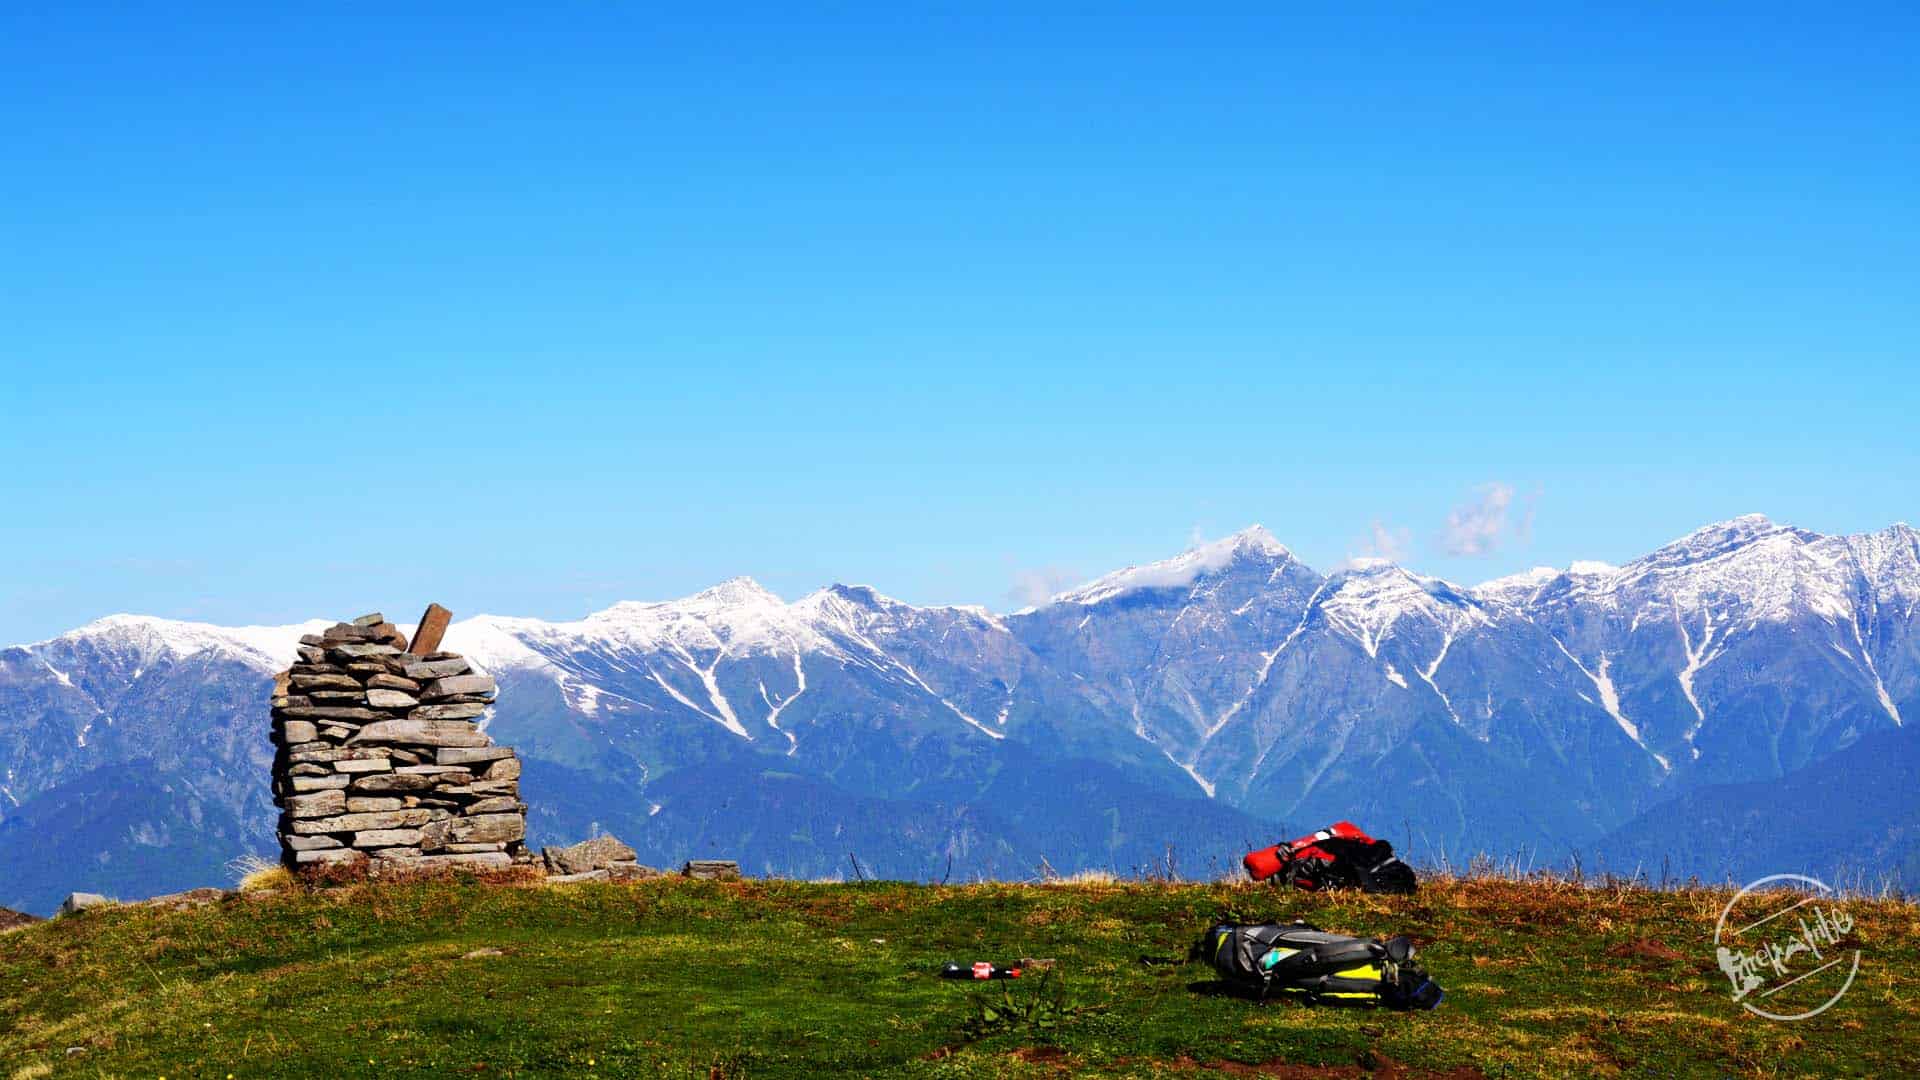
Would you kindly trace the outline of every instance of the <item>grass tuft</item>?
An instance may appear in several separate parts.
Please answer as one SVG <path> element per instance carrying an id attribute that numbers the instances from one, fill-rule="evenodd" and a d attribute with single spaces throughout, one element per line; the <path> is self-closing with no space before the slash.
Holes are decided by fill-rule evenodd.
<path id="1" fill-rule="evenodd" d="M 255 892 L 286 889 L 294 884 L 293 874 L 278 862 L 256 854 L 249 854 L 232 859 L 227 865 L 228 870 L 235 878 L 240 892 Z"/>

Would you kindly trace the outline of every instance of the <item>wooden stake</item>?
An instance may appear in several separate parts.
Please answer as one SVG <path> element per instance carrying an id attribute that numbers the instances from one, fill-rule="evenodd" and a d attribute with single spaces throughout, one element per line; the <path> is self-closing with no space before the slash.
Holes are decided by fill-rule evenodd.
<path id="1" fill-rule="evenodd" d="M 430 603 L 421 618 L 408 651 L 414 655 L 425 655 L 439 650 L 445 633 L 450 623 L 452 612 L 436 603 Z"/>

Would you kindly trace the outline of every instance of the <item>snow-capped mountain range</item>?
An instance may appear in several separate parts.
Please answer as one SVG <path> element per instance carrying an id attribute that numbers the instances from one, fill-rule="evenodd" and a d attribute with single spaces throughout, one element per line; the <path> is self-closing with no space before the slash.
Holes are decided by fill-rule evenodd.
<path id="1" fill-rule="evenodd" d="M 1582 562 L 1463 587 L 1376 559 L 1323 576 L 1258 526 L 1159 563 L 1117 571 L 1021 612 L 905 605 L 864 587 L 834 585 L 789 603 L 744 577 L 669 603 L 621 603 L 571 623 L 484 615 L 455 623 L 446 639 L 502 682 L 491 732 L 527 757 L 536 831 L 610 827 L 663 857 L 725 847 L 767 870 L 816 873 L 842 864 L 850 826 L 882 872 L 937 877 L 951 856 L 969 873 L 1023 873 L 1022 860 L 1107 867 L 1238 830 L 1215 854 L 1227 862 L 1283 822 L 1372 821 L 1420 854 L 1590 849 L 1641 813 L 1707 785 L 1786 777 L 1920 715 L 1920 534 L 1903 524 L 1856 536 L 1824 536 L 1750 515 L 1704 528 L 1621 567 Z M 194 839 L 221 838 L 237 852 L 266 846 L 265 682 L 315 626 L 226 628 L 120 614 L 40 643 L 0 651 L 0 842 L 32 820 L 73 820 L 72 800 L 131 762 L 162 775 L 157 815 L 199 816 Z M 109 864 L 180 822 L 100 820 L 95 838 Z M 1052 837 L 1090 836 L 1091 850 L 1058 851 Z M 1168 836 L 1138 832 L 1143 814 Z"/>

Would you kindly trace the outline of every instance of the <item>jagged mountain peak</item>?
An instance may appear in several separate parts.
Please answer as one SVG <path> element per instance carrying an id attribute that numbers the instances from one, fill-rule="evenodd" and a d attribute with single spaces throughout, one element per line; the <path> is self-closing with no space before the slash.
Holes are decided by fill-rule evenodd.
<path id="1" fill-rule="evenodd" d="M 1754 512 L 1697 529 L 1628 564 L 1627 571 L 1652 567 L 1667 567 L 1701 563 L 1759 544 L 1771 542 L 1785 547 L 1820 539 L 1820 534 L 1795 527 L 1776 524 L 1764 515 Z"/>
<path id="2" fill-rule="evenodd" d="M 798 642 L 812 643 L 813 636 L 803 615 L 751 577 L 732 578 L 686 597 L 664 601 L 621 601 L 574 622 L 555 622 L 484 615 L 455 625 L 448 639 L 465 638 L 470 646 L 499 663 L 518 664 L 535 659 L 514 644 L 532 647 L 536 653 L 601 646 L 641 648 L 664 647 L 690 651 L 707 651 L 764 644 L 784 649 Z"/>
<path id="3" fill-rule="evenodd" d="M 986 608 L 978 605 L 916 605 L 888 596 L 869 585 L 836 583 L 805 596 L 791 606 L 794 613 L 817 627 L 850 627 L 878 619 L 915 619 L 959 615 L 1005 632 L 1006 626 Z"/>
<path id="4" fill-rule="evenodd" d="M 1851 557 L 1868 577 L 1870 590 L 1879 601 L 1911 604 L 1920 600 L 1920 533 L 1902 521 L 1879 531 L 1844 538 Z"/>
<path id="5" fill-rule="evenodd" d="M 140 666 L 162 658 L 178 659 L 205 653 L 229 654 L 259 668 L 279 668 L 291 663 L 299 636 L 318 632 L 330 624 L 328 620 L 314 620 L 286 626 L 226 626 L 143 615 L 121 613 L 102 617 L 50 640 L 28 647 L 42 651 L 60 647 L 88 646 L 106 652 L 120 654 Z"/>
<path id="6" fill-rule="evenodd" d="M 1283 544 L 1263 525 L 1255 523 L 1215 543 L 1220 544 L 1230 544 L 1234 551 L 1249 551 L 1276 557 L 1282 557 L 1290 554 L 1289 549 Z"/>
<path id="7" fill-rule="evenodd" d="M 1216 574 L 1242 562 L 1269 566 L 1292 559 L 1292 553 L 1262 526 L 1256 524 L 1221 539 L 1199 544 L 1172 558 L 1144 565 L 1132 566 L 1103 576 L 1052 598 L 1052 604 L 1070 603 L 1092 605 L 1136 590 L 1184 588 L 1205 576 Z"/>
<path id="8" fill-rule="evenodd" d="M 1438 605 L 1455 608 L 1477 607 L 1473 594 L 1443 579 L 1416 573 L 1388 560 L 1368 558 L 1349 561 L 1348 565 L 1328 578 L 1320 600 L 1321 606 L 1413 607 Z"/>
<path id="9" fill-rule="evenodd" d="M 736 576 L 674 603 L 678 607 L 698 614 L 711 615 L 748 610 L 766 611 L 786 608 L 786 601 L 749 576 Z"/>
<path id="10" fill-rule="evenodd" d="M 868 624 L 889 615 L 914 610 L 910 606 L 888 597 L 869 586 L 836 583 L 804 596 L 791 606 L 794 614 L 816 630 L 830 634 L 835 631 L 859 635 Z"/>
<path id="11" fill-rule="evenodd" d="M 1562 576 L 1565 571 L 1549 566 L 1537 566 L 1530 569 L 1483 582 L 1470 590 L 1473 595 L 1482 599 L 1511 604 L 1525 605 L 1543 588 Z"/>
<path id="12" fill-rule="evenodd" d="M 1827 536 L 1798 527 L 1777 524 L 1756 513 L 1707 526 L 1630 563 L 1588 590 L 1618 610 L 1636 610 L 1639 622 L 1654 614 L 1696 619 L 1703 628 L 1736 619 L 1774 623 L 1788 622 L 1804 611 L 1834 623 L 1854 616 L 1853 575 L 1857 572 L 1854 547 L 1859 537 Z"/>
<path id="13" fill-rule="evenodd" d="M 1484 582 L 1465 591 L 1480 600 L 1523 608 L 1549 595 L 1588 591 L 1602 584 L 1620 571 L 1619 567 L 1597 560 L 1574 560 L 1566 569 L 1541 566 Z"/>
<path id="14" fill-rule="evenodd" d="M 1372 656 L 1376 656 L 1383 641 L 1404 625 L 1425 623 L 1450 636 L 1473 624 L 1488 624 L 1491 620 L 1479 598 L 1443 579 L 1416 574 L 1386 560 L 1370 559 L 1363 565 L 1352 565 L 1329 577 L 1316 602 L 1319 614 L 1327 623 L 1349 634 Z"/>
<path id="15" fill-rule="evenodd" d="M 891 598 L 870 585 L 836 582 L 809 595 L 807 599 L 823 596 L 833 596 L 851 602 L 873 607 L 902 606 L 903 602 Z"/>
<path id="16" fill-rule="evenodd" d="M 785 601 L 749 576 L 736 576 L 682 598 L 662 601 L 620 601 L 601 611 L 588 616 L 588 620 L 615 622 L 647 619 L 663 611 L 675 611 L 701 615 L 714 614 L 734 609 L 785 607 Z"/>

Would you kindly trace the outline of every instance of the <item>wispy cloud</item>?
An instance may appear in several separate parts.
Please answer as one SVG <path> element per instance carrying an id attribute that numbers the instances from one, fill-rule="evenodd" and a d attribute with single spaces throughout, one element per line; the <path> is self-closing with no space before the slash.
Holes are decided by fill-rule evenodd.
<path id="1" fill-rule="evenodd" d="M 1450 512 L 1439 542 L 1448 555 L 1463 557 L 1485 557 L 1496 554 L 1509 539 L 1524 544 L 1531 540 L 1538 490 L 1528 494 L 1517 509 L 1520 516 L 1517 521 L 1512 520 L 1516 494 L 1512 485 L 1497 481 L 1479 485 L 1470 499 L 1456 506 Z"/>
<path id="2" fill-rule="evenodd" d="M 1022 607 L 1043 605 L 1053 597 L 1083 580 L 1074 570 L 1058 566 L 1046 566 L 1035 568 L 1015 568 L 1013 572 L 1013 582 L 1006 595 L 1008 601 Z"/>
<path id="3" fill-rule="evenodd" d="M 1410 530 L 1375 519 L 1370 525 L 1367 535 L 1357 541 L 1354 546 L 1358 550 L 1351 553 L 1343 565 L 1344 569 L 1352 569 L 1371 561 L 1383 560 L 1402 564 L 1412 552 L 1412 535 Z"/>

